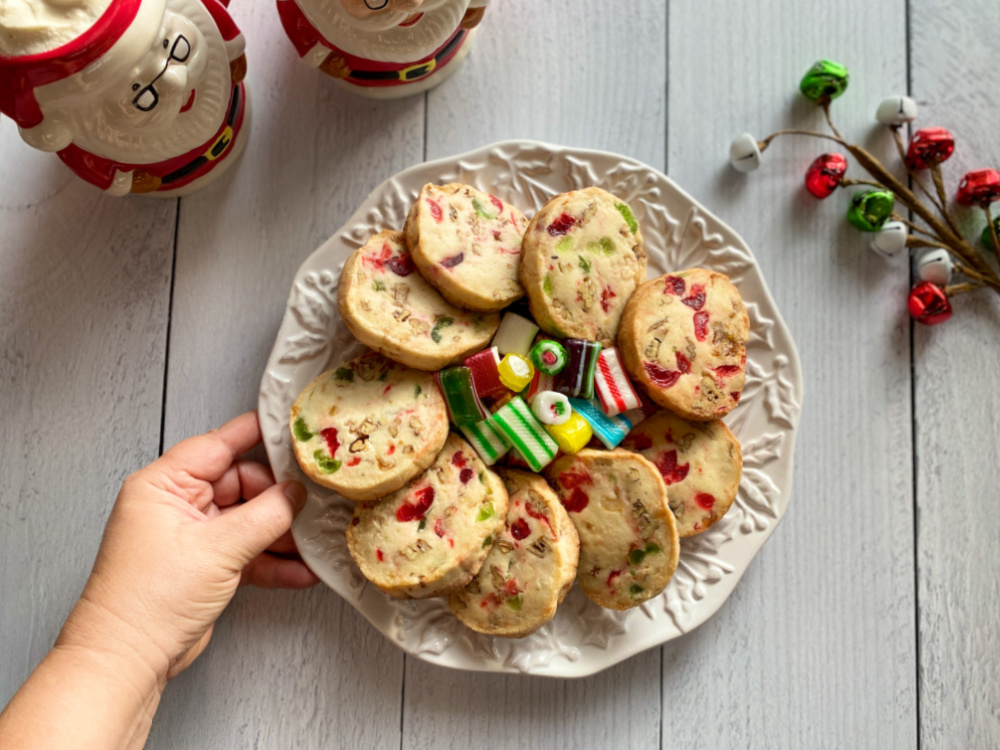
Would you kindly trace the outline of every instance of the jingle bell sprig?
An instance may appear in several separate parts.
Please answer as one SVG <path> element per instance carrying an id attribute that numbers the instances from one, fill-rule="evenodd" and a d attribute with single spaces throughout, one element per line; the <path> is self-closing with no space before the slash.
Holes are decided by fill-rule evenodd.
<path id="1" fill-rule="evenodd" d="M 750 172 L 759 168 L 764 151 L 780 136 L 799 135 L 826 140 L 841 146 L 868 175 L 870 179 L 847 178 L 848 159 L 839 151 L 820 155 L 809 167 L 805 175 L 806 190 L 818 199 L 826 199 L 839 188 L 863 187 L 851 196 L 846 219 L 858 230 L 872 234 L 870 245 L 875 252 L 891 258 L 907 247 L 921 250 L 915 269 L 919 279 L 908 297 L 908 308 L 914 320 L 930 325 L 946 321 L 953 312 L 948 298 L 987 287 L 1000 294 L 1000 276 L 972 241 L 962 234 L 949 207 L 949 198 L 940 167 L 955 151 L 955 137 L 943 127 L 918 129 L 905 147 L 900 130 L 917 119 L 917 105 L 910 97 L 899 95 L 886 98 L 876 110 L 876 120 L 890 129 L 910 184 L 902 182 L 865 148 L 847 141 L 833 123 L 829 105 L 848 89 L 849 73 L 842 64 L 823 59 L 814 64 L 800 82 L 800 92 L 822 109 L 830 133 L 799 129 L 782 129 L 760 140 L 744 132 L 730 146 L 730 162 L 737 171 Z M 979 209 L 986 215 L 986 226 L 979 238 L 982 245 L 1000 258 L 1000 216 L 992 217 L 989 206 L 1000 199 L 1000 170 L 982 169 L 967 173 L 960 182 L 954 198 L 959 205 Z M 957 272 L 966 279 L 952 285 L 952 277 Z M 901 215 L 898 206 L 907 209 L 914 220 Z M 930 174 L 929 186 L 920 176 L 925 172 Z"/>

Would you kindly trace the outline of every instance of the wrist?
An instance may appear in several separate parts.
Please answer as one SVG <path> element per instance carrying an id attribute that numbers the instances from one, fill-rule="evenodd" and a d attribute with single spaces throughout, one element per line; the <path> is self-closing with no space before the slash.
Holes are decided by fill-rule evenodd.
<path id="1" fill-rule="evenodd" d="M 145 665 L 114 652 L 71 643 L 58 643 L 37 667 L 0 715 L 0 745 L 11 750 L 30 750 L 41 747 L 71 747 L 84 750 L 112 747 L 138 749 L 143 747 L 162 694 L 163 683 L 155 678 Z M 59 719 L 52 719 L 53 709 Z"/>
<path id="2" fill-rule="evenodd" d="M 170 665 L 169 658 L 157 647 L 150 634 L 145 633 L 127 619 L 101 604 L 88 583 L 80 599 L 70 614 L 56 641 L 54 650 L 87 661 L 97 668 L 106 667 L 125 678 L 137 690 L 144 694 L 161 694 L 167 681 Z"/>

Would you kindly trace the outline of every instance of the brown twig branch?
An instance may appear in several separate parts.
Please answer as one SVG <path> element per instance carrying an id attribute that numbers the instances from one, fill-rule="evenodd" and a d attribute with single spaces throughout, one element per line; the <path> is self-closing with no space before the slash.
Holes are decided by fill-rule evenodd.
<path id="1" fill-rule="evenodd" d="M 843 141 L 843 138 L 833 122 L 829 111 L 830 105 L 830 101 L 828 100 L 823 102 L 822 107 L 827 123 L 833 133 L 839 140 Z"/>
<path id="2" fill-rule="evenodd" d="M 927 240 L 910 234 L 907 238 L 907 246 L 915 248 L 932 248 L 950 250 L 947 246 L 937 241 Z"/>
<path id="3" fill-rule="evenodd" d="M 847 149 L 847 144 L 842 139 L 823 133 L 812 131 L 797 129 L 785 129 L 773 133 L 761 141 L 758 142 L 758 146 L 762 152 L 767 148 L 774 139 L 782 135 L 804 135 L 834 141 Z"/>
<path id="4" fill-rule="evenodd" d="M 919 180 L 915 180 L 930 200 L 934 208 L 940 210 L 940 217 L 919 198 L 915 193 L 883 165 L 874 155 L 859 145 L 847 143 L 840 135 L 829 116 L 828 107 L 824 106 L 824 112 L 834 135 L 799 129 L 787 129 L 775 132 L 757 144 L 763 152 L 776 137 L 783 135 L 802 135 L 831 141 L 840 145 L 852 155 L 856 161 L 874 180 L 842 180 L 842 184 L 867 184 L 891 191 L 897 200 L 928 226 L 928 230 L 894 212 L 892 218 L 901 222 L 914 231 L 926 236 L 928 240 L 913 238 L 915 247 L 920 242 L 926 242 L 930 246 L 943 247 L 962 262 L 963 266 L 974 271 L 980 283 L 967 289 L 961 285 L 956 285 L 959 294 L 986 285 L 1000 292 L 1000 277 L 989 265 L 974 246 L 960 232 L 946 208 L 947 197 L 938 167 L 931 168 L 940 203 L 933 198 Z M 996 229 L 991 222 L 991 233 L 1000 259 L 1000 249 Z M 902 143 L 896 131 L 898 148 L 905 162 L 905 156 L 902 152 Z"/>
<path id="5" fill-rule="evenodd" d="M 947 209 L 948 199 L 943 180 L 939 164 L 933 164 L 931 167 L 932 178 L 940 201 L 941 213 L 951 229 L 957 234 L 961 234 Z"/>
<path id="6" fill-rule="evenodd" d="M 890 188 L 875 181 L 843 177 L 840 182 L 841 186 L 846 187 L 857 185 L 866 185 L 885 190 Z"/>
<path id="7" fill-rule="evenodd" d="M 963 282 L 957 284 L 945 286 L 943 291 L 947 297 L 953 297 L 962 294 L 978 290 L 984 286 L 983 284 L 975 284 L 968 282 Z"/>
<path id="8" fill-rule="evenodd" d="M 947 246 L 940 243 L 935 235 L 917 224 L 905 218 L 897 212 L 893 212 L 891 216 L 892 220 L 899 221 L 908 227 L 913 231 L 924 235 L 934 241 L 932 244 L 947 248 Z M 919 238 L 915 238 L 911 234 L 911 238 L 915 241 L 919 241 Z"/>

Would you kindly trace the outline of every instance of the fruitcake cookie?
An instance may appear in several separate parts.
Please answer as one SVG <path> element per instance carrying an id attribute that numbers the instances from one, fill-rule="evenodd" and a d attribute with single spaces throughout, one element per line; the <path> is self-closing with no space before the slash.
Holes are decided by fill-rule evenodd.
<path id="1" fill-rule="evenodd" d="M 528 221 L 520 211 L 493 196 L 466 185 L 452 183 L 444 186 L 425 185 L 409 212 L 404 231 L 412 257 L 421 275 L 452 304 L 472 310 L 492 311 L 501 310 L 525 294 L 518 278 L 522 239 Z"/>
<path id="2" fill-rule="evenodd" d="M 588 188 L 558 195 L 546 204 L 530 222 L 523 238 L 520 278 L 528 294 L 531 313 L 540 327 L 548 333 L 558 337 L 597 340 L 606 345 L 614 344 L 623 308 L 635 289 L 646 277 L 646 255 L 637 221 L 626 204 L 601 188 Z"/>
<path id="3" fill-rule="evenodd" d="M 672 577 L 679 558 L 679 543 L 675 520 L 668 506 L 666 487 L 657 468 L 645 458 L 635 453 L 619 449 L 612 451 L 583 449 L 578 454 L 561 457 L 545 472 L 577 529 L 580 539 L 580 555 L 577 578 L 584 593 L 600 606 L 620 610 L 636 606 L 660 594 Z"/>
<path id="4" fill-rule="evenodd" d="M 338 289 L 338 306 L 340 314 L 354 336 L 364 344 L 408 366 L 430 371 L 439 370 L 451 362 L 486 346 L 499 325 L 500 317 L 495 313 L 477 313 L 460 310 L 449 303 L 420 276 L 407 249 L 401 232 L 383 231 L 372 238 L 348 258 L 341 273 Z"/>
<path id="5" fill-rule="evenodd" d="M 579 536 L 558 498 L 541 476 L 523 471 L 502 468 L 497 471 L 503 479 L 509 498 L 506 524 L 498 533 L 494 544 L 477 576 L 467 586 L 449 595 L 450 610 L 472 630 L 490 635 L 509 637 L 524 637 L 551 620 L 576 577 L 579 552 Z"/>
<path id="6" fill-rule="evenodd" d="M 445 404 L 432 375 L 400 365 L 376 353 L 367 353 L 320 375 L 303 390 L 291 407 L 290 424 L 294 454 L 300 466 L 310 479 L 355 501 L 373 500 L 398 489 L 429 466 L 445 443 L 448 433 L 448 419 Z"/>
<path id="7" fill-rule="evenodd" d="M 675 516 L 679 537 L 688 537 L 700 533 L 723 517 L 735 499 L 740 481 L 742 466 L 741 448 L 739 442 L 725 424 L 718 420 L 710 422 L 690 422 L 667 411 L 660 411 L 633 429 L 621 446 L 639 453 L 651 461 L 660 472 L 667 487 L 668 503 Z"/>
<path id="8" fill-rule="evenodd" d="M 406 486 L 376 503 L 359 503 L 346 533 L 349 551 L 366 578 L 382 591 L 397 598 L 424 598 L 444 595 L 465 585 L 479 572 L 497 534 L 503 528 L 508 508 L 508 496 L 502 480 L 485 466 L 476 453 L 464 440 L 452 434 L 429 469 Z"/>
<path id="9" fill-rule="evenodd" d="M 626 305 L 618 335 L 618 346 L 626 368 L 633 381 L 641 384 L 653 401 L 688 419 L 706 421 L 723 417 L 737 405 L 745 380 L 746 343 L 749 335 L 749 318 L 738 291 L 725 275 L 705 269 L 696 268 L 662 276 L 646 282 L 637 289 Z"/>

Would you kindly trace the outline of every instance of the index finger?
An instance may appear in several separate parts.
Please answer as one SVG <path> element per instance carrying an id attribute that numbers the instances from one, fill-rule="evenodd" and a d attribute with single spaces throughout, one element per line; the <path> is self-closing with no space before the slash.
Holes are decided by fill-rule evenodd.
<path id="1" fill-rule="evenodd" d="M 197 479 L 213 482 L 221 478 L 236 458 L 260 443 L 262 439 L 259 422 L 255 411 L 251 411 L 231 419 L 219 428 L 210 432 L 183 440 L 164 453 L 158 461 L 175 470 L 180 470 Z"/>

